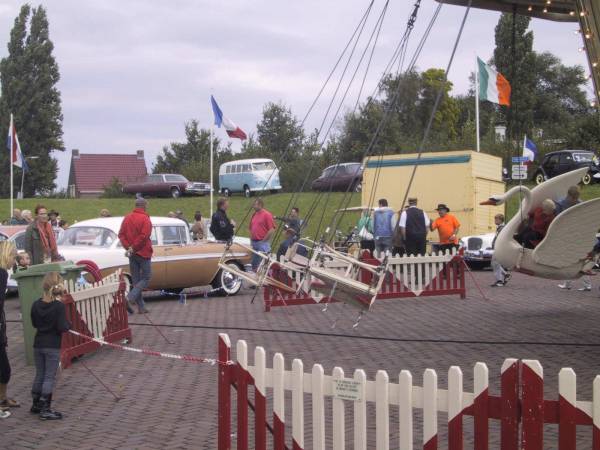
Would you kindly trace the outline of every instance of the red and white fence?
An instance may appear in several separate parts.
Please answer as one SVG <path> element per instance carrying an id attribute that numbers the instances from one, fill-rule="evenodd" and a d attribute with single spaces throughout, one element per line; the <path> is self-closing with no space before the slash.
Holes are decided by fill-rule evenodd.
<path id="1" fill-rule="evenodd" d="M 466 298 L 466 291 L 464 263 L 461 255 L 455 252 L 441 252 L 422 256 L 396 256 L 389 258 L 388 272 L 376 299 L 390 299 L 447 295 L 458 295 L 462 298 Z M 337 302 L 334 292 L 332 297 L 324 296 L 316 290 L 311 290 L 307 292 L 298 289 L 299 284 L 303 282 L 304 274 L 300 270 L 296 271 L 274 264 L 270 271 L 270 276 L 290 287 L 295 293 L 287 292 L 272 286 L 264 286 L 264 299 L 265 311 L 270 311 L 270 307 L 311 304 L 325 302 Z M 381 261 L 371 256 L 369 252 L 364 252 L 359 260 L 377 267 Z M 359 280 L 364 283 L 370 284 L 373 275 L 368 270 L 360 269 Z M 342 274 L 348 265 L 341 262 L 332 262 L 325 266 L 330 270 L 339 270 Z M 310 286 L 310 280 L 304 281 L 305 285 Z"/>
<path id="2" fill-rule="evenodd" d="M 128 322 L 125 293 L 128 285 L 119 272 L 111 275 L 96 283 L 83 286 L 78 286 L 70 280 L 67 286 L 68 293 L 63 297 L 66 309 L 67 318 L 71 324 L 72 329 L 84 336 L 80 336 L 70 333 L 64 333 L 62 338 L 61 363 L 63 367 L 68 367 L 73 359 L 87 353 L 94 351 L 102 345 L 84 337 L 87 336 L 109 342 L 115 342 L 127 339 L 131 341 L 132 335 Z"/>
<path id="3" fill-rule="evenodd" d="M 592 401 L 578 401 L 576 394 L 576 376 L 571 368 L 562 369 L 559 374 L 559 400 L 545 400 L 543 396 L 543 371 L 538 361 L 507 359 L 501 369 L 501 391 L 499 397 L 489 394 L 489 374 L 487 366 L 479 361 L 474 368 L 474 392 L 464 392 L 463 374 L 459 366 L 449 368 L 447 389 L 439 388 L 437 372 L 428 368 L 423 375 L 423 386 L 414 385 L 412 374 L 404 369 L 393 382 L 386 371 L 378 370 L 374 381 L 368 380 L 364 371 L 359 369 L 350 377 L 346 377 L 343 370 L 337 367 L 327 376 L 319 363 L 306 373 L 301 359 L 293 359 L 290 370 L 286 370 L 284 357 L 281 353 L 274 354 L 272 367 L 267 367 L 266 351 L 261 347 L 255 347 L 253 365 L 249 364 L 247 343 L 241 339 L 236 346 L 236 364 L 219 366 L 219 425 L 218 450 L 232 449 L 232 411 L 236 411 L 236 437 L 238 450 L 248 449 L 250 436 L 248 410 L 254 410 L 254 449 L 266 450 L 268 440 L 276 450 L 305 448 L 305 433 L 311 434 L 313 450 L 325 449 L 326 436 L 331 439 L 334 450 L 340 450 L 349 447 L 360 450 L 371 448 L 386 450 L 391 447 L 406 450 L 414 448 L 414 419 L 416 409 L 422 412 L 422 448 L 426 450 L 438 449 L 438 445 L 454 450 L 464 449 L 463 416 L 473 416 L 473 449 L 488 450 L 490 440 L 490 419 L 500 423 L 500 450 L 544 450 L 544 424 L 558 424 L 559 450 L 572 450 L 576 448 L 576 426 L 588 426 L 593 450 L 600 450 L 600 375 L 594 380 Z M 230 339 L 222 333 L 219 337 L 219 361 L 231 360 Z M 440 414 L 447 418 L 447 444 L 438 443 L 438 421 Z M 346 443 L 346 415 L 352 415 L 352 442 Z M 291 436 L 286 436 L 286 408 L 291 408 Z M 375 425 L 375 442 L 368 442 L 367 429 Z M 237 390 L 237 405 L 233 409 L 231 402 L 232 387 Z M 390 443 L 390 427 L 399 431 L 398 439 Z M 267 415 L 267 404 L 272 404 L 273 417 L 270 425 Z M 305 395 L 310 395 L 311 407 L 308 411 L 304 406 Z M 397 420 L 392 423 L 390 406 L 398 411 Z M 369 404 L 374 404 L 375 418 L 367 414 Z M 248 392 L 248 386 L 254 386 L 253 403 Z M 312 429 L 307 431 L 305 424 L 306 418 Z M 332 417 L 325 417 L 330 409 Z M 326 424 L 331 433 L 326 435 Z M 285 399 L 291 397 L 291 406 Z"/>

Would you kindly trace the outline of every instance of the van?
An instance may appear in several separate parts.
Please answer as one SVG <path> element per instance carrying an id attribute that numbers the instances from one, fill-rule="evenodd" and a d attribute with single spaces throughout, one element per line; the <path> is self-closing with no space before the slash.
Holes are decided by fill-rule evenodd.
<path id="1" fill-rule="evenodd" d="M 279 171 L 274 162 L 270 159 L 258 158 L 227 162 L 221 165 L 219 171 L 219 189 L 222 194 L 229 196 L 233 193 L 242 191 L 247 198 L 257 192 L 269 191 L 273 194 L 282 189 L 279 176 Z"/>

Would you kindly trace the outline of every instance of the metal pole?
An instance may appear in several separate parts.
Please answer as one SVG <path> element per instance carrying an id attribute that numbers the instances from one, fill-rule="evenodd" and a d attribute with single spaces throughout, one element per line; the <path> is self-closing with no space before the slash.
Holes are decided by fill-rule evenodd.
<path id="1" fill-rule="evenodd" d="M 10 127 L 11 127 L 10 131 L 11 135 L 10 152 L 9 162 L 10 168 L 10 217 L 12 217 L 14 206 L 13 192 L 14 188 L 13 183 L 13 146 L 15 141 L 14 134 L 13 114 L 11 112 L 10 121 Z"/>
<path id="2" fill-rule="evenodd" d="M 479 64 L 476 57 L 475 80 L 475 102 L 476 124 L 476 148 L 477 152 L 480 152 L 480 135 L 479 102 L 479 74 L 478 76 L 479 69 Z"/>
<path id="3" fill-rule="evenodd" d="M 212 219 L 213 211 L 213 133 L 214 125 L 211 124 L 210 133 L 210 188 L 211 186 L 210 193 L 210 216 Z"/>

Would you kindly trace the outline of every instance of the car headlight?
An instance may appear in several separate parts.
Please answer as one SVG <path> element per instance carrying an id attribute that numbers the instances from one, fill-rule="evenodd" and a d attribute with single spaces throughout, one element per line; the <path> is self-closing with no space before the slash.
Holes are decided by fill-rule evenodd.
<path id="1" fill-rule="evenodd" d="M 194 183 L 190 182 L 189 181 L 186 185 L 186 188 L 189 189 L 193 188 L 194 187 Z"/>

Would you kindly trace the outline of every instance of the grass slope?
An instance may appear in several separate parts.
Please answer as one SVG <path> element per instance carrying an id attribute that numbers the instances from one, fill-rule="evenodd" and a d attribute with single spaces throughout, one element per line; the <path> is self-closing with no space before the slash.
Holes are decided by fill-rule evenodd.
<path id="1" fill-rule="evenodd" d="M 27 199 L 15 201 L 15 207 L 22 209 L 29 209 L 33 211 L 37 204 L 41 203 L 49 209 L 54 209 L 60 212 L 61 217 L 70 223 L 98 217 L 101 208 L 107 208 L 113 216 L 125 215 L 133 209 L 134 203 L 134 198 L 121 198 L 117 199 Z M 339 208 L 344 196 L 344 193 L 332 193 L 328 203 L 326 205 L 326 194 L 320 196 L 316 193 L 301 193 L 292 206 L 299 206 L 302 218 L 306 215 L 315 201 L 319 202 L 304 234 L 309 237 L 314 237 L 322 214 L 324 210 L 321 232 L 331 224 L 335 210 Z M 148 198 L 149 204 L 148 211 L 150 215 L 161 216 L 166 216 L 168 212 L 181 209 L 188 220 L 192 222 L 195 211 L 200 211 L 207 219 L 209 215 L 209 196 L 203 197 L 185 197 L 177 199 L 163 198 Z M 231 196 L 230 201 L 230 206 L 228 214 L 239 225 L 252 204 L 253 198 L 247 199 L 241 196 Z M 283 215 L 293 194 L 284 193 L 264 196 L 265 207 L 275 215 Z M 359 213 L 351 212 L 344 215 L 339 229 L 346 230 L 357 222 L 359 218 Z M 8 199 L 0 199 L 1 218 L 9 217 L 10 203 Z M 241 236 L 248 236 L 248 218 L 237 233 Z M 350 206 L 356 206 L 360 204 L 360 194 L 353 194 Z"/>

